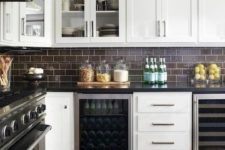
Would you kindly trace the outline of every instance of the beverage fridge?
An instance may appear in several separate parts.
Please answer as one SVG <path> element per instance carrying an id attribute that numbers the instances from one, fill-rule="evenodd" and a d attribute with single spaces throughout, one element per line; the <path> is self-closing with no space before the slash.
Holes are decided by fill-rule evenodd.
<path id="1" fill-rule="evenodd" d="M 83 150 L 130 150 L 131 148 L 131 105 L 132 95 L 126 94 L 76 94 L 76 102 L 75 107 L 76 111 L 75 126 L 76 137 L 75 138 L 75 145 L 76 149 Z"/>

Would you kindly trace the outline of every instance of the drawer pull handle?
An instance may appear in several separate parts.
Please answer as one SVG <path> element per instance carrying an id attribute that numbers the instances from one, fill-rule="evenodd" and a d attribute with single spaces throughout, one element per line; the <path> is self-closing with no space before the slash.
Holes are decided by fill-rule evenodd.
<path id="1" fill-rule="evenodd" d="M 174 145 L 176 143 L 174 142 L 156 142 L 152 141 L 152 144 L 157 145 Z"/>
<path id="2" fill-rule="evenodd" d="M 152 123 L 153 126 L 174 126 L 176 124 L 172 123 Z"/>
<path id="3" fill-rule="evenodd" d="M 176 105 L 174 104 L 153 104 L 150 106 L 159 106 L 162 107 L 160 106 L 167 107 L 172 107 Z"/>

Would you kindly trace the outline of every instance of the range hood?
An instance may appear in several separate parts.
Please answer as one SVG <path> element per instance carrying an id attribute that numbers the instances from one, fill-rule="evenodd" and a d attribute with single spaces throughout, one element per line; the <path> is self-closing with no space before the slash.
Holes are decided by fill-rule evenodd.
<path id="1" fill-rule="evenodd" d="M 32 0 L 0 0 L 0 2 L 30 2 L 34 0 Z"/>

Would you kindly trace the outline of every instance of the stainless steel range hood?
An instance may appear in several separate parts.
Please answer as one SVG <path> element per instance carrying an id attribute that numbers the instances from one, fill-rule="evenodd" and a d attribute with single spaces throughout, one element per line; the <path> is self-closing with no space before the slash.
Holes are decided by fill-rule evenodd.
<path id="1" fill-rule="evenodd" d="M 0 2 L 30 2 L 34 0 L 32 0 L 0 0 Z"/>

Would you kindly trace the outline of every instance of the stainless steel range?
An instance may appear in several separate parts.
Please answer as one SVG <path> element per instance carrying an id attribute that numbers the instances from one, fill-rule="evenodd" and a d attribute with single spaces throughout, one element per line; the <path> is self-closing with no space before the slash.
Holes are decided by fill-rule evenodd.
<path id="1" fill-rule="evenodd" d="M 52 127 L 44 124 L 46 106 L 44 103 L 46 93 L 42 90 L 36 90 L 24 90 L 13 92 L 0 93 L 0 150 L 8 150 L 6 149 L 15 150 L 40 150 L 44 149 L 44 138 L 47 133 Z"/>

